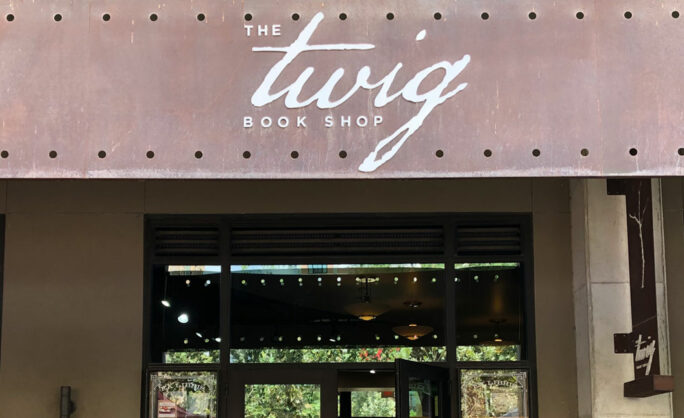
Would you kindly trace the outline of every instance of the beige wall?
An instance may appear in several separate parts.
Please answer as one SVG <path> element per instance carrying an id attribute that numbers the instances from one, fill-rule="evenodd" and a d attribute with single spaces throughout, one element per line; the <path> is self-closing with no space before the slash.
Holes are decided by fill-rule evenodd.
<path id="1" fill-rule="evenodd" d="M 684 207 L 683 203 L 684 183 L 681 178 L 668 178 L 662 180 L 663 222 L 664 228 L 667 287 L 667 296 L 671 363 L 671 373 L 675 379 L 675 390 L 673 394 L 673 408 L 675 417 L 684 416 L 684 305 L 682 301 L 684 297 Z"/>
<path id="2" fill-rule="evenodd" d="M 141 358 L 143 213 L 230 213 L 397 212 L 532 212 L 534 223 L 535 276 L 539 403 L 541 417 L 577 417 L 577 407 L 568 190 L 567 180 L 518 180 L 334 181 L 192 181 L 13 181 L 0 183 L 0 210 L 7 214 L 6 253 L 0 367 L 0 401 L 2 416 L 39 418 L 57 415 L 59 385 L 72 385 L 79 412 L 74 417 L 138 417 L 139 410 Z"/>

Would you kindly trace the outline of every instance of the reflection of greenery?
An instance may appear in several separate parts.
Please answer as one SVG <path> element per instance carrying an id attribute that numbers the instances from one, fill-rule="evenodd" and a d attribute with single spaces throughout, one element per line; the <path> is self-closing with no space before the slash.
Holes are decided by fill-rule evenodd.
<path id="1" fill-rule="evenodd" d="M 519 267 L 519 263 L 515 262 L 491 262 L 487 263 L 459 263 L 454 266 L 455 270 L 465 270 L 469 269 L 478 270 L 502 270 L 511 269 Z"/>
<path id="2" fill-rule="evenodd" d="M 483 345 L 461 346 L 457 346 L 457 361 L 520 361 L 520 346 L 504 344 L 505 345 Z"/>
<path id="3" fill-rule="evenodd" d="M 246 385 L 245 390 L 245 418 L 284 418 L 288 417 L 307 418 L 320 417 L 320 387 L 316 385 L 258 385 Z"/>
<path id="4" fill-rule="evenodd" d="M 179 364 L 196 364 L 219 363 L 220 359 L 220 354 L 219 350 L 202 351 L 194 350 L 187 351 L 169 351 L 164 353 L 164 363 Z"/>
<path id="5" fill-rule="evenodd" d="M 403 359 L 426 362 L 446 361 L 446 347 L 384 347 L 362 348 L 358 347 L 348 348 L 315 348 L 293 349 L 270 348 L 258 349 L 237 349 L 231 350 L 231 363 L 323 363 L 327 362 L 334 363 L 365 362 L 392 362 L 397 359 Z"/>
<path id="6" fill-rule="evenodd" d="M 527 378 L 525 371 L 515 370 L 464 370 L 461 375 L 462 385 L 462 398 L 461 407 L 464 418 L 479 417 L 500 417 L 506 415 L 524 417 L 528 416 L 526 408 Z"/>
<path id="7" fill-rule="evenodd" d="M 216 417 L 217 399 L 217 383 L 216 374 L 209 372 L 156 372 L 151 375 L 151 390 L 150 397 L 152 409 L 156 407 L 157 393 L 161 392 L 165 398 L 170 400 L 193 415 L 205 417 Z M 155 411 L 150 416 L 156 416 Z"/>

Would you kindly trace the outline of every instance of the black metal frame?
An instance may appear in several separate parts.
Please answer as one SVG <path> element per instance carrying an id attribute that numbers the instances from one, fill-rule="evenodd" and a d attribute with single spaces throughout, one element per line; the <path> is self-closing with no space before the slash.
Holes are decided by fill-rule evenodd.
<path id="1" fill-rule="evenodd" d="M 145 240 L 143 298 L 143 342 L 141 388 L 141 418 L 148 418 L 149 373 L 156 371 L 218 371 L 218 416 L 224 418 L 228 410 L 228 377 L 231 370 L 240 373 L 249 370 L 270 370 L 277 373 L 282 370 L 359 369 L 394 369 L 394 363 L 360 364 L 353 363 L 337 364 L 229 364 L 230 338 L 230 305 L 231 287 L 230 264 L 315 264 L 391 262 L 426 262 L 445 263 L 445 278 L 455 277 L 455 263 L 474 262 L 520 262 L 524 281 L 525 344 L 521 362 L 459 362 L 456 358 L 456 283 L 452 280 L 445 280 L 446 291 L 445 314 L 447 361 L 441 365 L 448 367 L 451 380 L 452 418 L 460 418 L 462 414 L 460 406 L 460 369 L 519 369 L 528 371 L 529 387 L 529 408 L 531 417 L 538 417 L 533 265 L 532 214 L 486 213 L 384 214 L 370 214 L 291 214 L 269 215 L 145 215 Z M 220 363 L 184 365 L 172 364 L 154 364 L 150 362 L 151 333 L 150 328 L 151 309 L 150 302 L 153 266 L 162 264 L 209 265 L 221 265 L 220 302 Z M 345 226 L 376 226 L 384 223 L 400 226 L 442 225 L 444 229 L 444 252 L 436 256 L 415 255 L 365 256 L 321 256 L 311 255 L 303 257 L 281 256 L 268 257 L 258 256 L 231 257 L 230 244 L 231 229 L 235 227 L 268 226 L 309 227 L 313 225 L 326 227 Z M 199 226 L 203 225 L 219 226 L 220 235 L 219 256 L 206 257 L 186 256 L 179 257 L 155 256 L 153 245 L 153 228 L 161 226 Z M 519 255 L 456 256 L 455 225 L 496 225 L 502 223 L 520 226 L 522 250 Z"/>

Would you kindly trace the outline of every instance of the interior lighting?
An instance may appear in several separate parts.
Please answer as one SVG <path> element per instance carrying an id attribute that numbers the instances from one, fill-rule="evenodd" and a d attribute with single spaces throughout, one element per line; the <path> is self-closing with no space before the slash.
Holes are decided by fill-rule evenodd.
<path id="1" fill-rule="evenodd" d="M 197 332 L 195 334 L 198 338 L 202 338 L 203 337 L 201 333 Z"/>
<path id="2" fill-rule="evenodd" d="M 302 337 L 301 336 L 297 336 L 297 341 L 300 342 L 302 341 Z"/>
<path id="3" fill-rule="evenodd" d="M 214 337 L 214 341 L 218 343 L 222 342 L 221 341 L 221 338 L 220 337 L 216 337 L 215 339 Z"/>
<path id="4" fill-rule="evenodd" d="M 178 322 L 182 324 L 186 324 L 189 322 L 189 318 L 188 314 L 184 313 L 181 313 L 177 318 Z"/>
<path id="5" fill-rule="evenodd" d="M 364 278 L 364 291 L 360 302 L 351 304 L 344 307 L 345 311 L 353 315 L 363 321 L 370 321 L 375 319 L 389 310 L 387 305 L 376 303 L 371 301 L 369 284 L 369 278 Z"/>
<path id="6" fill-rule="evenodd" d="M 425 325 L 420 325 L 413 323 L 406 326 L 397 326 L 392 328 L 393 332 L 409 340 L 414 341 L 430 333 L 434 330 L 432 327 Z"/>
<path id="7" fill-rule="evenodd" d="M 209 343 L 210 340 L 207 338 L 205 338 L 204 341 L 205 343 Z"/>
<path id="8" fill-rule="evenodd" d="M 186 346 L 187 345 L 189 341 L 188 340 L 187 338 L 183 340 L 183 342 Z"/>
<path id="9" fill-rule="evenodd" d="M 207 287 L 211 285 L 211 279 L 210 281 L 209 279 L 205 281 L 204 286 Z"/>
<path id="10" fill-rule="evenodd" d="M 190 287 L 191 283 L 190 279 L 186 279 L 185 283 L 187 287 Z"/>
<path id="11" fill-rule="evenodd" d="M 413 277 L 413 281 L 415 284 L 418 280 L 418 278 L 417 277 Z"/>
<path id="12" fill-rule="evenodd" d="M 245 286 L 247 285 L 247 281 L 243 279 L 241 282 L 242 285 Z"/>
<path id="13" fill-rule="evenodd" d="M 169 301 L 165 299 L 161 301 L 161 303 L 164 307 L 169 308 L 171 307 L 171 305 Z"/>
<path id="14" fill-rule="evenodd" d="M 377 372 L 373 369 L 372 368 L 369 372 L 371 373 L 369 374 L 374 374 Z"/>
<path id="15" fill-rule="evenodd" d="M 319 334 L 316 338 L 319 343 L 322 339 L 322 338 Z"/>
<path id="16" fill-rule="evenodd" d="M 264 286 L 266 285 L 266 283 L 265 279 L 262 278 L 260 281 L 261 285 Z"/>
<path id="17" fill-rule="evenodd" d="M 279 281 L 281 286 L 284 286 L 285 282 L 284 284 L 284 280 L 282 277 Z"/>

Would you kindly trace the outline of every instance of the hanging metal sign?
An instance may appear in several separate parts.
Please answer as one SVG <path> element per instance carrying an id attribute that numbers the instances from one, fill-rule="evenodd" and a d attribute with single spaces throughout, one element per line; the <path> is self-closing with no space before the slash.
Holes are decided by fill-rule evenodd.
<path id="1" fill-rule="evenodd" d="M 326 3 L 262 0 L 234 3 L 211 0 L 149 4 L 131 0 L 87 2 L 56 0 L 48 2 L 12 2 L 1 6 L 0 37 L 0 177 L 145 178 L 356 178 L 683 175 L 684 119 L 681 103 L 684 61 L 680 42 L 684 29 L 672 11 L 657 4 L 573 1 L 561 2 L 475 2 L 387 0 Z"/>
<path id="2" fill-rule="evenodd" d="M 651 179 L 609 179 L 608 184 L 608 195 L 626 195 L 627 230 L 629 263 L 632 333 L 614 334 L 614 347 L 616 353 L 628 353 L 633 354 L 634 380 L 624 384 L 624 397 L 645 397 L 674 391 L 674 380 L 672 376 L 660 375 L 660 367 L 655 270 L 654 239 L 651 183 Z"/>

